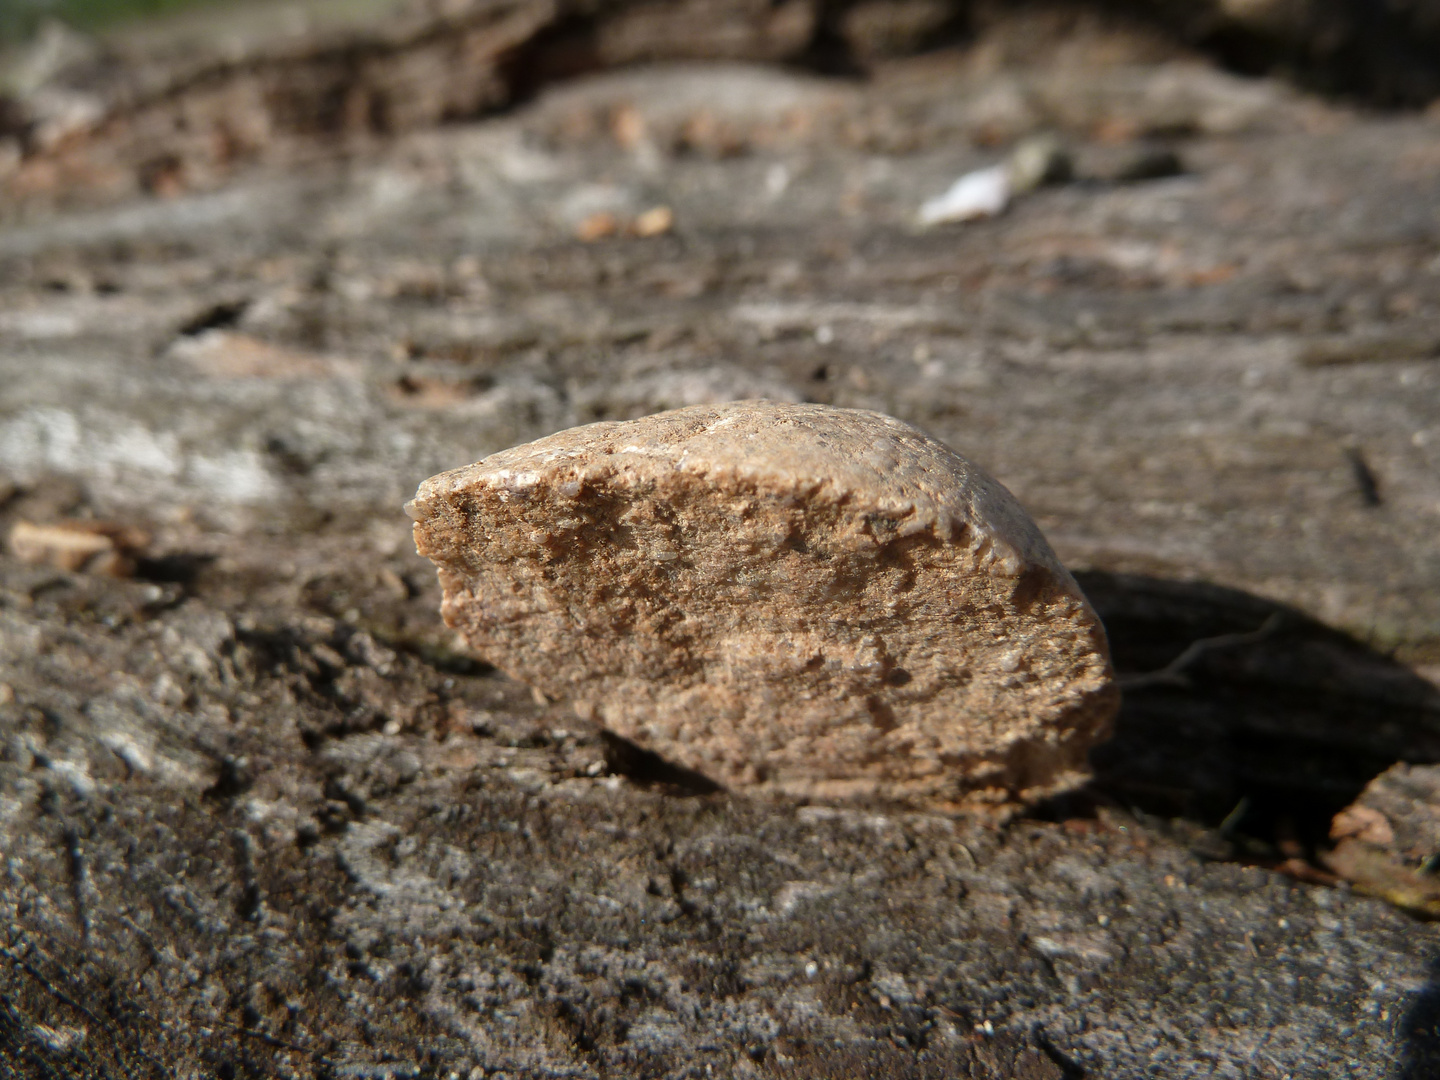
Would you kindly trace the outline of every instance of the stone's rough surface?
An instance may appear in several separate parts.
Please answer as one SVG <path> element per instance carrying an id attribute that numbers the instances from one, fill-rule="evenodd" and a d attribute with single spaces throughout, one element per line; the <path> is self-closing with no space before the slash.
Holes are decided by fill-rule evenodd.
<path id="1" fill-rule="evenodd" d="M 728 786 L 823 798 L 870 797 L 945 805 L 1007 803 L 1067 790 L 1086 776 L 1086 750 L 1105 734 L 1117 703 L 1103 629 L 1078 588 L 1009 491 L 946 447 L 894 418 L 860 410 L 754 401 L 683 409 L 624 423 L 599 423 L 559 433 L 427 480 L 410 506 L 418 550 L 439 566 L 445 618 L 483 658 L 640 744 Z"/>

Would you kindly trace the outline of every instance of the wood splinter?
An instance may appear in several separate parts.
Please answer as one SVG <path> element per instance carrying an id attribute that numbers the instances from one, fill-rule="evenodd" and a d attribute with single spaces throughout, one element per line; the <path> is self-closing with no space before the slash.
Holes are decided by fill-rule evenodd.
<path id="1" fill-rule="evenodd" d="M 821 406 L 754 401 L 677 410 L 624 423 L 599 423 L 567 430 L 426 480 L 409 506 L 418 551 L 438 565 L 445 619 L 484 660 L 645 748 L 733 789 L 806 798 L 883 800 L 950 809 L 1000 809 L 1070 790 L 1087 779 L 1087 750 L 1107 734 L 1119 700 L 1102 625 L 1074 582 L 1013 496 L 1002 485 L 937 441 L 886 415 Z"/>

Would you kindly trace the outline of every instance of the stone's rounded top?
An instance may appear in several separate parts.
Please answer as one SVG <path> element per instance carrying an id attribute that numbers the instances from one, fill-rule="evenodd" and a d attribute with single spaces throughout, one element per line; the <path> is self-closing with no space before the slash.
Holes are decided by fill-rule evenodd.
<path id="1" fill-rule="evenodd" d="M 900 535 L 924 532 L 977 549 L 985 548 L 992 571 L 1013 576 L 1027 565 L 1041 565 L 1064 579 L 1069 577 L 1028 515 L 1004 486 L 945 445 L 901 421 L 880 413 L 818 405 L 757 400 L 715 405 L 694 406 L 624 422 L 602 422 L 571 429 L 491 455 L 475 464 L 443 473 L 424 481 L 407 512 L 417 521 L 426 520 L 438 499 L 479 486 L 521 496 L 543 482 L 553 493 L 579 492 L 584 483 L 600 481 L 638 487 L 687 475 L 725 486 L 742 484 L 770 494 L 793 495 L 809 501 L 843 503 L 857 513 L 876 512 L 897 519 Z"/>

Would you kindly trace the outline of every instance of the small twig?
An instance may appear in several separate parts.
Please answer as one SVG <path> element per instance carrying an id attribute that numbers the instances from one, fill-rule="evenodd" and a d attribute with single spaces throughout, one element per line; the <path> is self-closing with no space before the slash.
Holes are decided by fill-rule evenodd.
<path id="1" fill-rule="evenodd" d="M 9 960 L 36 981 L 51 995 L 63 1004 L 84 1016 L 97 1027 L 105 1026 L 98 1016 L 80 1002 L 70 997 L 43 974 L 29 961 L 13 950 L 5 946 L 0 946 L 0 955 Z"/>
<path id="2" fill-rule="evenodd" d="M 1227 814 L 1218 827 L 1219 835 L 1227 837 L 1233 833 L 1250 809 L 1250 801 L 1248 796 L 1242 796 L 1232 810 Z"/>
<path id="3" fill-rule="evenodd" d="M 320 1056 L 317 1051 L 305 1047 L 271 1035 L 256 1029 L 227 1024 L 240 1036 L 256 1039 L 272 1047 L 306 1055 L 313 1058 Z"/>
<path id="4" fill-rule="evenodd" d="M 265 914 L 264 894 L 256 870 L 255 843 L 247 829 L 235 829 L 232 834 L 241 877 L 242 893 L 236 912 L 244 919 L 253 922 L 263 922 Z"/>
<path id="5" fill-rule="evenodd" d="M 216 1022 L 218 1026 L 226 1027 L 239 1036 L 254 1039 L 274 1048 L 305 1055 L 320 1064 L 333 1069 L 339 1064 L 317 1049 L 310 1048 L 267 1033 L 258 1029 L 238 1025 L 222 1019 Z"/>
<path id="6" fill-rule="evenodd" d="M 1194 641 L 1175 659 L 1157 671 L 1119 678 L 1120 689 L 1127 691 L 1158 685 L 1188 687 L 1192 684 L 1185 671 L 1208 653 L 1226 648 L 1257 643 L 1273 635 L 1283 623 L 1283 613 L 1277 611 L 1271 614 L 1260 627 L 1253 631 L 1215 636 Z"/>
<path id="7" fill-rule="evenodd" d="M 33 979 L 53 998 L 86 1018 L 96 1029 L 113 1030 L 113 1025 L 108 1024 L 82 1003 L 66 993 L 27 959 L 8 947 L 0 945 L 0 955 L 9 960 Z M 122 1056 L 118 1062 L 128 1080 L 133 1074 Z M 141 1048 L 137 1046 L 140 1055 L 153 1065 L 161 1065 Z M 31 944 L 29 948 L 45 957 L 44 952 Z M 169 1076 L 169 1071 L 160 1066 L 163 1073 Z"/>
<path id="8" fill-rule="evenodd" d="M 1355 446 L 1348 446 L 1344 451 L 1363 505 L 1368 508 L 1379 507 L 1383 502 L 1377 477 L 1360 449 Z"/>
<path id="9" fill-rule="evenodd" d="M 72 876 L 72 890 L 83 939 L 89 945 L 92 935 L 92 922 L 89 905 L 89 897 L 91 886 L 84 850 L 78 831 L 72 826 L 66 826 L 64 837 L 69 857 Z"/>

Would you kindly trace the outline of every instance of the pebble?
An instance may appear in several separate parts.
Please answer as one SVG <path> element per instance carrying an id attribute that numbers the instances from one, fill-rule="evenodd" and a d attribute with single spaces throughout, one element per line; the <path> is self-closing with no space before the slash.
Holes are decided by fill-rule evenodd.
<path id="1" fill-rule="evenodd" d="M 888 415 L 816 405 L 753 401 L 682 409 L 624 423 L 600 423 L 565 431 L 427 480 L 409 506 L 418 550 L 439 567 L 445 619 L 476 654 L 553 701 L 568 701 L 577 714 L 733 790 L 827 800 L 873 799 L 944 808 L 996 811 L 1073 788 L 1086 778 L 1086 753 L 1108 730 L 1118 700 L 1101 623 L 1031 520 L 1005 487 L 942 444 Z"/>
<path id="2" fill-rule="evenodd" d="M 116 577 L 129 577 L 134 573 L 136 554 L 149 543 L 149 537 L 142 532 L 111 522 L 88 520 L 71 520 L 42 524 L 21 520 L 12 527 L 9 542 L 12 553 L 22 562 L 48 565 L 71 572 L 83 571 Z"/>

